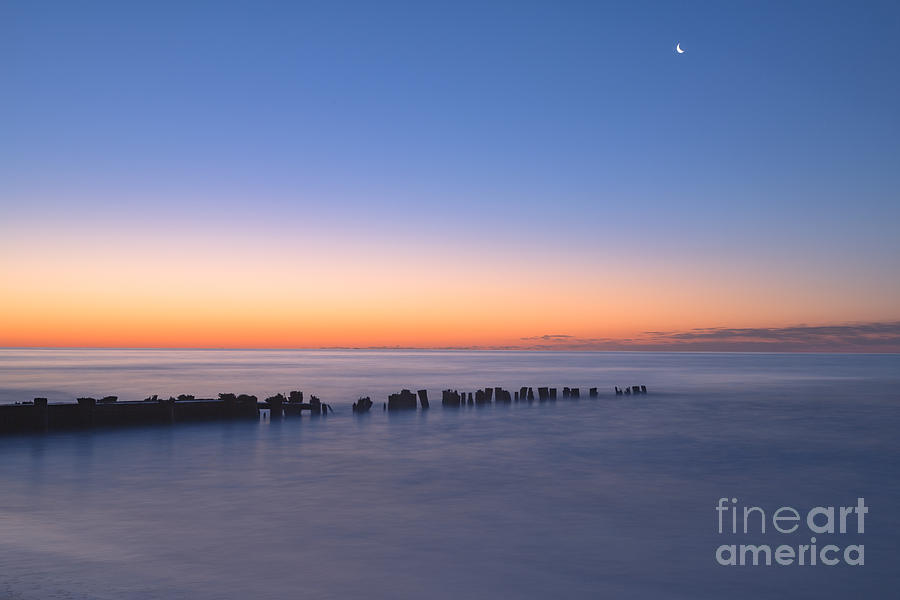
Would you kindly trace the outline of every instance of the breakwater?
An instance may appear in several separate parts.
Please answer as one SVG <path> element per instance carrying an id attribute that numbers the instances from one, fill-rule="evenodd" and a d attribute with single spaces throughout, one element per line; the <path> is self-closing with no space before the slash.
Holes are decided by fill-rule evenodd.
<path id="1" fill-rule="evenodd" d="M 305 411 L 314 416 L 326 416 L 334 413 L 332 406 L 311 394 L 307 402 L 302 391 L 292 391 L 286 395 L 280 393 L 260 401 L 256 395 L 227 393 L 219 394 L 217 398 L 196 398 L 192 395 L 164 398 L 151 396 L 141 401 L 119 401 L 117 396 L 77 398 L 74 402 L 51 402 L 42 397 L 20 403 L 0 405 L 0 433 L 35 432 L 54 430 L 134 425 L 159 424 L 204 420 L 258 419 L 264 409 L 271 419 L 300 415 Z M 559 396 L 557 388 L 537 387 L 537 397 L 532 387 L 524 387 L 512 392 L 501 387 L 486 387 L 471 391 L 442 390 L 441 405 L 446 408 L 527 402 L 555 402 Z M 426 410 L 430 407 L 427 389 L 414 392 L 404 389 L 389 396 L 382 404 L 383 411 Z M 368 397 L 362 397 L 352 405 L 352 413 L 368 413 L 376 404 Z M 648 393 L 645 385 L 614 389 L 615 396 Z M 560 398 L 572 400 L 581 398 L 580 388 L 563 387 Z M 598 387 L 589 388 L 588 396 L 593 399 L 599 398 Z"/>

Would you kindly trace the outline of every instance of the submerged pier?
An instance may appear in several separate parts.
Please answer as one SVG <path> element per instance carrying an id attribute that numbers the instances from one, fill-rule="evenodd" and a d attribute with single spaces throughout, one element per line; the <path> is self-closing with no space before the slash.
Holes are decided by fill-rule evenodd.
<path id="1" fill-rule="evenodd" d="M 166 424 L 206 420 L 259 419 L 264 409 L 271 419 L 302 415 L 304 410 L 313 416 L 325 416 L 334 412 L 333 408 L 312 394 L 305 403 L 303 391 L 292 391 L 287 395 L 277 394 L 260 401 L 255 395 L 223 393 L 216 398 L 198 398 L 185 394 L 164 399 L 154 395 L 140 401 L 119 401 L 116 396 L 78 398 L 73 402 L 50 402 L 42 396 L 17 404 L 0 404 L 0 433 L 16 433 L 133 425 Z M 468 392 L 448 389 L 442 391 L 441 405 L 446 408 L 458 408 L 468 406 L 505 405 L 513 403 L 535 402 L 533 387 L 523 387 L 513 393 L 498 386 L 482 388 Z M 414 393 L 407 388 L 390 395 L 383 404 L 384 411 L 426 410 L 430 406 L 427 390 L 421 389 Z M 643 384 L 623 387 L 614 386 L 614 396 L 646 394 L 648 389 Z M 538 402 L 557 402 L 557 388 L 538 387 Z M 367 395 L 353 404 L 352 413 L 368 413 L 374 404 Z M 580 388 L 563 387 L 562 399 L 575 400 L 580 399 Z M 590 398 L 596 399 L 600 396 L 596 387 L 591 387 Z"/>

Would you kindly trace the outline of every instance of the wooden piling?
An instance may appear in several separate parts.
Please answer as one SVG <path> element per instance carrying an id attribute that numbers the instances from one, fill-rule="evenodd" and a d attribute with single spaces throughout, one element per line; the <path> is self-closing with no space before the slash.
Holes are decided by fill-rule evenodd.
<path id="1" fill-rule="evenodd" d="M 86 398 L 78 398 L 77 401 L 79 407 L 80 423 L 82 427 L 94 427 L 94 418 L 96 403 L 96 398 L 84 397 Z"/>
<path id="2" fill-rule="evenodd" d="M 175 422 L 175 398 L 171 397 L 167 399 L 158 399 L 158 404 L 161 423 L 171 424 Z"/>
<path id="3" fill-rule="evenodd" d="M 34 423 L 34 428 L 39 431 L 47 431 L 49 428 L 49 421 L 48 398 L 37 397 L 33 399 L 35 416 Z"/>
<path id="4" fill-rule="evenodd" d="M 266 403 L 268 404 L 270 411 L 270 417 L 281 418 L 284 416 L 284 409 L 285 397 L 280 393 L 266 398 Z"/>

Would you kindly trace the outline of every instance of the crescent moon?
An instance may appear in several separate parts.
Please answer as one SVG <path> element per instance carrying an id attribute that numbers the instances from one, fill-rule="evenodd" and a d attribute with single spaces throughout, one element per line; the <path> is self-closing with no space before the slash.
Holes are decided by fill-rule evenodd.
<path id="1" fill-rule="evenodd" d="M 680 48 L 680 44 L 679 42 L 676 46 L 676 52 L 680 54 L 686 52 Z"/>

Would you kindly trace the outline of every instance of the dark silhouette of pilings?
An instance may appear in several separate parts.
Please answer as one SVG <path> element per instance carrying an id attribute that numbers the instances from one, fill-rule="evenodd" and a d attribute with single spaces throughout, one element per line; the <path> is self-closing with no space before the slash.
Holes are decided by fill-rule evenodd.
<path id="1" fill-rule="evenodd" d="M 258 404 L 263 408 L 267 408 L 271 411 L 270 418 L 279 418 L 282 416 L 288 416 L 301 415 L 304 410 L 315 416 L 326 415 L 330 412 L 334 412 L 330 405 L 322 402 L 318 397 L 311 395 L 308 402 L 303 402 L 304 396 L 302 391 L 295 390 L 290 392 L 287 397 L 280 393 L 269 397 L 263 402 Z M 238 396 L 238 403 L 243 396 Z M 253 401 L 256 402 L 256 398 L 252 397 Z M 371 408 L 371 399 L 370 402 L 369 408 Z M 353 412 L 358 412 L 355 408 Z M 354 403 L 354 407 L 358 406 Z"/>
<path id="2" fill-rule="evenodd" d="M 170 398 L 166 399 L 157 399 L 159 417 L 160 421 L 165 424 L 171 424 L 175 422 L 175 398 Z"/>
<path id="3" fill-rule="evenodd" d="M 309 409 L 312 416 L 327 416 L 329 412 L 333 413 L 334 412 L 330 405 L 321 401 L 317 396 L 311 394 L 309 404 Z"/>
<path id="4" fill-rule="evenodd" d="M 388 411 L 404 410 L 415 410 L 417 407 L 417 401 L 416 396 L 409 389 L 404 389 L 398 394 L 392 394 L 388 397 L 387 408 Z"/>
<path id="5" fill-rule="evenodd" d="M 287 397 L 279 393 L 259 402 L 256 396 L 245 394 L 222 393 L 215 399 L 196 398 L 192 395 L 183 394 L 165 399 L 153 395 L 140 402 L 130 401 L 120 402 L 117 396 L 105 396 L 98 400 L 92 397 L 78 397 L 75 403 L 49 403 L 45 397 L 13 405 L 0 405 L 0 432 L 19 432 L 134 424 L 167 423 L 206 419 L 259 418 L 260 407 L 269 409 L 273 418 L 289 415 L 300 415 L 305 409 L 315 416 L 323 416 L 334 412 L 331 406 L 312 395 L 306 404 L 302 391 L 291 391 Z M 443 390 L 441 402 L 444 407 L 481 406 L 534 400 L 534 388 L 523 386 L 515 393 L 496 385 L 467 393 L 449 389 Z M 414 393 L 406 389 L 391 395 L 383 405 L 385 411 L 426 409 L 430 406 L 427 390 L 421 389 Z M 648 393 L 645 384 L 621 387 L 614 386 L 615 394 L 631 396 Z M 537 391 L 541 402 L 556 402 L 557 389 L 540 386 Z M 353 412 L 368 412 L 374 404 L 369 397 L 361 397 L 353 406 Z M 563 387 L 563 399 L 580 399 L 580 387 Z M 588 392 L 591 398 L 599 397 L 598 387 L 591 387 Z"/>
<path id="6" fill-rule="evenodd" d="M 302 391 L 290 391 L 286 399 L 283 394 L 275 395 L 281 397 L 283 411 L 285 416 L 298 416 L 302 414 L 303 406 L 303 395 Z M 267 398 L 266 403 L 269 404 L 269 398 Z"/>
<path id="7" fill-rule="evenodd" d="M 634 385 L 632 386 L 625 386 L 622 390 L 618 386 L 614 386 L 615 394 L 618 395 L 647 394 L 647 389 L 646 385 Z"/>
<path id="8" fill-rule="evenodd" d="M 34 429 L 38 431 L 47 431 L 49 428 L 49 417 L 48 402 L 47 398 L 37 397 L 33 400 L 35 409 Z"/>
<path id="9" fill-rule="evenodd" d="M 80 423 L 82 427 L 93 427 L 94 423 L 94 413 L 96 406 L 96 398 L 85 397 L 76 399 L 79 407 L 80 419 Z"/>
<path id="10" fill-rule="evenodd" d="M 451 407 L 456 408 L 460 407 L 461 403 L 461 397 L 459 392 L 455 390 L 442 390 L 442 406 L 447 407 Z M 461 395 L 465 398 L 465 392 Z"/>
<path id="11" fill-rule="evenodd" d="M 284 395 L 280 393 L 269 397 L 265 401 L 269 408 L 270 412 L 270 419 L 279 419 L 283 417 L 285 413 L 285 407 L 284 409 L 285 399 Z"/>
<path id="12" fill-rule="evenodd" d="M 355 413 L 364 413 L 368 412 L 372 408 L 373 404 L 372 400 L 367 396 L 365 397 L 360 397 L 352 406 L 352 411 Z"/>
<path id="13" fill-rule="evenodd" d="M 259 414 L 259 404 L 256 396 L 254 395 L 241 394 L 237 397 L 233 411 L 230 415 L 226 415 L 227 418 L 258 418 Z"/>
<path id="14" fill-rule="evenodd" d="M 219 408 L 220 413 L 217 417 L 228 419 L 258 417 L 259 413 L 259 403 L 256 396 L 245 394 L 236 395 L 232 393 L 219 393 L 218 400 L 221 404 Z M 176 420 L 215 418 L 215 400 L 195 400 L 193 396 L 180 396 L 176 408 Z M 282 406 L 284 402 L 284 396 L 280 394 L 273 398 L 273 403 L 277 405 L 273 413 L 279 419 L 282 415 Z M 264 408 L 272 408 L 268 400 L 262 404 Z"/>
<path id="15" fill-rule="evenodd" d="M 237 402 L 237 396 L 232 393 L 220 393 L 218 396 L 219 400 L 223 402 L 223 414 L 227 417 L 234 413 Z M 177 399 L 182 402 L 195 400 L 193 396 L 181 395 Z"/>

